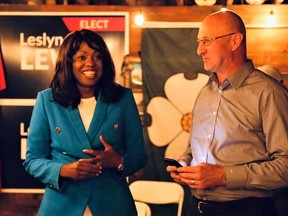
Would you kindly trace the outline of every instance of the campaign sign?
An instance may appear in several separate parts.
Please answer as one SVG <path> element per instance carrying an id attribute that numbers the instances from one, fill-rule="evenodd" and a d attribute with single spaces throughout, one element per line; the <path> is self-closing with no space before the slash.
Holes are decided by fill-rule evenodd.
<path id="1" fill-rule="evenodd" d="M 27 142 L 27 132 L 33 107 L 34 106 L 1 106 L 0 115 L 1 121 L 0 125 L 1 135 L 1 145 L 0 149 L 1 153 L 2 180 L 2 188 L 32 188 L 43 187 L 42 183 L 35 179 L 31 176 L 27 174 L 23 167 L 22 162 L 25 157 L 25 153 Z"/>
<path id="2" fill-rule="evenodd" d="M 1 192 L 7 192 L 43 188 L 42 183 L 32 178 L 24 169 L 22 164 L 25 157 L 30 120 L 37 93 L 42 90 L 47 89 L 54 74 L 54 69 L 59 48 L 65 37 L 71 31 L 83 29 L 89 29 L 99 33 L 106 42 L 115 64 L 116 72 L 116 81 L 121 84 L 122 83 L 121 68 L 124 56 L 129 53 L 128 48 L 128 12 L 99 12 L 95 13 L 87 12 L 80 13 L 74 12 L 57 13 L 47 12 L 0 12 L 0 57 L 2 58 L 1 71 L 1 83 L 5 82 L 5 86 L 4 90 L 0 90 L 0 146 Z"/>

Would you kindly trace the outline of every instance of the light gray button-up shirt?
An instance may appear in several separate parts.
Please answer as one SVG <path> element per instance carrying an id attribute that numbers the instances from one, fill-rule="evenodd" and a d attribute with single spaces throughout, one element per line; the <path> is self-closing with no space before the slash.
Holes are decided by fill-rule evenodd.
<path id="1" fill-rule="evenodd" d="M 275 189 L 288 186 L 288 93 L 284 86 L 272 79 L 262 72 L 255 69 L 250 59 L 241 69 L 226 79 L 220 86 L 216 74 L 212 74 L 207 84 L 201 91 L 194 106 L 192 116 L 192 130 L 190 143 L 192 156 L 191 166 L 197 165 L 202 162 L 224 166 L 227 183 L 226 187 L 217 187 L 205 190 L 193 190 L 192 193 L 196 196 L 201 199 L 220 201 L 236 200 L 247 197 L 264 197 L 271 196 Z"/>

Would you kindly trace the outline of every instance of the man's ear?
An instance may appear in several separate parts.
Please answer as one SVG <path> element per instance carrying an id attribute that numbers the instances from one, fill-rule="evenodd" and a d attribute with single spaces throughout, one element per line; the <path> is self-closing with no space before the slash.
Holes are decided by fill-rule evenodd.
<path id="1" fill-rule="evenodd" d="M 243 34 L 239 33 L 237 33 L 232 36 L 233 37 L 232 42 L 232 51 L 234 51 L 239 47 L 242 42 L 244 37 L 243 38 Z"/>

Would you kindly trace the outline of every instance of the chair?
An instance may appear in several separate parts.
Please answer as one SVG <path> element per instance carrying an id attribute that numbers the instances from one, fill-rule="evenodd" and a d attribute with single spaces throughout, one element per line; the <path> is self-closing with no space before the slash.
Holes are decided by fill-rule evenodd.
<path id="1" fill-rule="evenodd" d="M 183 187 L 179 184 L 175 182 L 158 181 L 139 180 L 132 182 L 129 186 L 130 189 L 134 200 L 136 201 L 143 202 L 149 204 L 178 204 L 177 216 L 181 216 L 184 199 L 184 191 Z"/>
<path id="2" fill-rule="evenodd" d="M 135 205 L 137 210 L 137 216 L 151 216 L 151 210 L 148 204 L 141 202 L 135 201 Z"/>

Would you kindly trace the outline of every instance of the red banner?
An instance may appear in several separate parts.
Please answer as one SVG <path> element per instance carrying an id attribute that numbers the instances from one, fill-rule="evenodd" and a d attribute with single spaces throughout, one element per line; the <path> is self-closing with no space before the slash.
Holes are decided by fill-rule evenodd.
<path id="1" fill-rule="evenodd" d="M 72 31 L 82 29 L 89 29 L 93 31 L 103 32 L 107 31 L 108 32 L 125 31 L 125 17 L 75 17 L 63 17 L 62 19 L 65 24 L 69 30 L 70 31 Z"/>
<path id="2" fill-rule="evenodd" d="M 6 89 L 6 85 L 5 78 L 4 68 L 2 56 L 1 45 L 0 46 L 0 91 Z"/>

